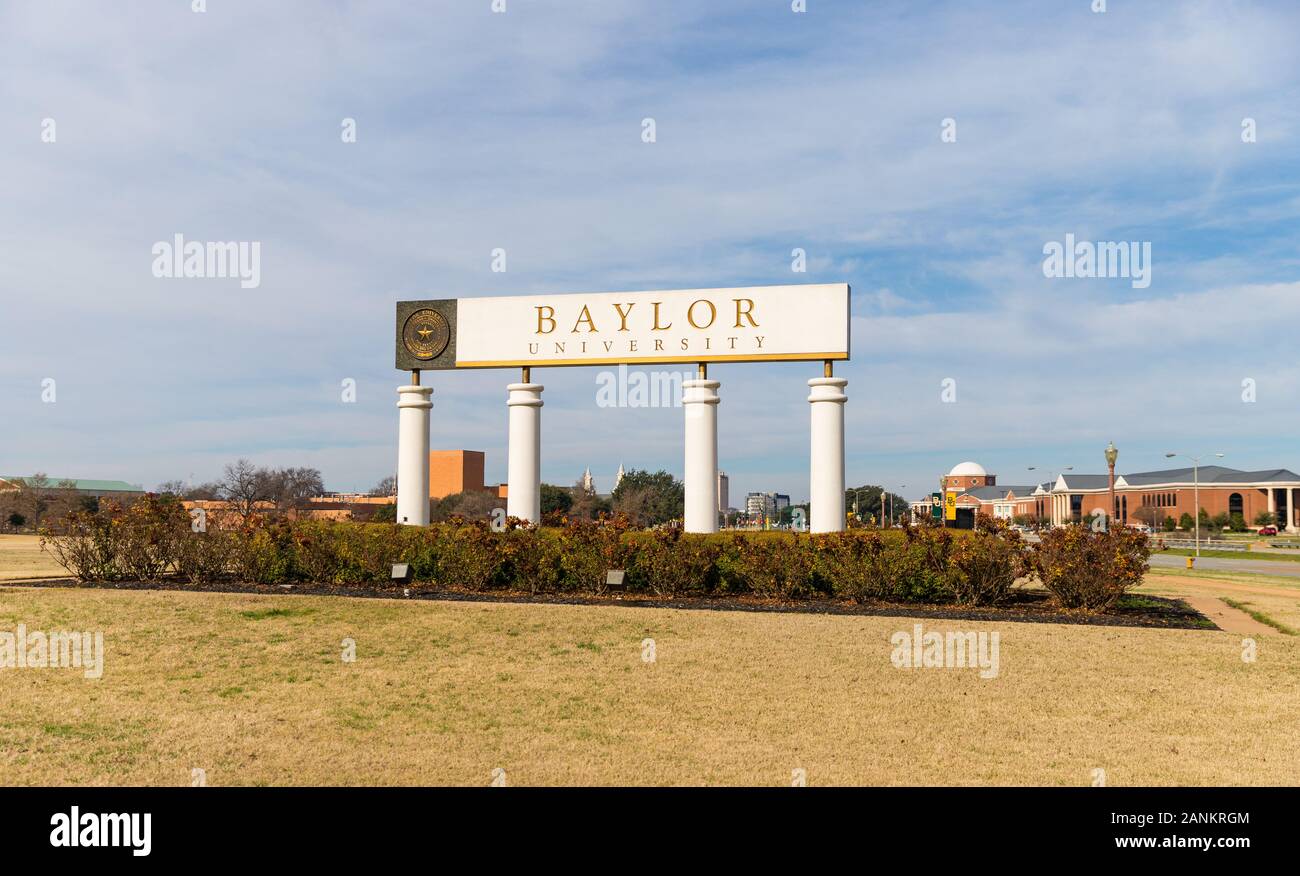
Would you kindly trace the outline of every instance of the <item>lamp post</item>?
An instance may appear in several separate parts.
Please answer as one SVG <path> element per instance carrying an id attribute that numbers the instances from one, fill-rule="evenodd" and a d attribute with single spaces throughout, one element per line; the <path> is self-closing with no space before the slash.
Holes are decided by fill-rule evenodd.
<path id="1" fill-rule="evenodd" d="M 864 491 L 865 488 L 860 488 L 849 491 L 853 496 L 853 511 L 854 517 L 860 521 L 861 517 L 859 509 L 859 494 Z"/>
<path id="2" fill-rule="evenodd" d="M 1115 485 L 1115 466 L 1118 455 L 1118 450 L 1111 440 L 1105 450 L 1104 454 L 1108 468 L 1108 488 L 1109 502 L 1108 519 L 1113 520 L 1118 516 L 1116 512 Z"/>
<path id="3" fill-rule="evenodd" d="M 1197 457 L 1167 451 L 1166 458 L 1172 458 L 1180 456 L 1192 460 L 1194 465 L 1194 504 L 1195 552 L 1196 557 L 1200 558 L 1199 519 L 1200 515 L 1199 494 L 1199 462 L 1201 457 Z M 1224 458 L 1224 453 L 1219 452 L 1214 454 L 1216 458 Z"/>
<path id="4" fill-rule="evenodd" d="M 889 494 L 889 523 L 892 528 L 893 516 L 892 491 Z M 907 484 L 901 484 L 899 487 L 900 495 L 902 490 L 906 489 Z"/>

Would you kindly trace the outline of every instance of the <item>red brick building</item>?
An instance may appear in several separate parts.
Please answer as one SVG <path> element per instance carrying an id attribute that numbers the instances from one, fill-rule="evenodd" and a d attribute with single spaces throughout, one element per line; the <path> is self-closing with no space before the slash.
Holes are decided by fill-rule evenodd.
<path id="1" fill-rule="evenodd" d="M 1199 506 L 1210 516 L 1240 514 L 1249 527 L 1262 511 L 1273 514 L 1281 531 L 1300 532 L 1300 475 L 1286 469 L 1244 471 L 1208 464 L 1195 473 L 1191 467 L 1115 475 L 1115 507 L 1111 510 L 1112 518 L 1122 523 L 1161 521 L 1170 516 L 1177 522 L 1185 512 L 1194 516 L 1199 483 Z M 1095 509 L 1105 510 L 1108 503 L 1108 474 L 1061 473 L 1054 482 L 1025 485 L 997 485 L 996 477 L 974 462 L 964 462 L 954 467 L 942 480 L 945 492 L 955 492 L 958 511 L 968 518 L 979 512 L 1001 519 L 1032 518 L 1058 525 L 1092 516 Z M 928 499 L 912 503 L 914 513 L 928 513 L 932 502 Z"/>

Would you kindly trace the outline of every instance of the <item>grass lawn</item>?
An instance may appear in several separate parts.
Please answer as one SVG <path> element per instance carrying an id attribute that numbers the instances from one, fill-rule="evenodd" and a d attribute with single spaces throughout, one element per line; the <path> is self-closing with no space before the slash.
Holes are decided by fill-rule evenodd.
<path id="1" fill-rule="evenodd" d="M 1300 562 L 1300 553 L 1284 553 L 1282 549 L 1262 549 L 1242 551 L 1228 551 L 1207 549 L 1203 545 L 1200 555 L 1204 557 L 1209 557 L 1290 562 Z M 1180 556 L 1196 556 L 1195 548 L 1168 548 L 1157 553 Z"/>
<path id="2" fill-rule="evenodd" d="M 68 573 L 47 553 L 41 551 L 38 536 L 5 534 L 0 536 L 0 581 L 9 581 L 29 578 L 52 577 L 66 577 Z"/>
<path id="3" fill-rule="evenodd" d="M 1135 592 L 1169 596 L 1206 595 L 1229 600 L 1228 604 L 1252 615 L 1262 614 L 1268 617 L 1263 622 L 1271 625 L 1278 624 L 1293 631 L 1300 630 L 1300 579 L 1254 574 L 1229 573 L 1218 571 L 1178 571 L 1153 568 L 1145 578 L 1142 587 Z"/>
<path id="4" fill-rule="evenodd" d="M 1242 662 L 1241 636 L 1218 632 L 1016 623 L 934 622 L 928 629 L 999 631 L 1000 673 L 990 680 L 969 669 L 896 669 L 888 637 L 911 623 L 897 618 L 581 606 L 496 604 L 204 593 L 0 587 L 0 632 L 24 622 L 29 630 L 103 630 L 107 654 L 102 680 L 64 669 L 0 669 L 0 784 L 190 784 L 192 768 L 204 768 L 209 784 L 489 784 L 497 767 L 511 784 L 790 784 L 793 769 L 806 769 L 808 784 L 1091 784 L 1095 767 L 1106 769 L 1108 784 L 1295 784 L 1300 781 L 1300 639 L 1279 634 L 1259 638 L 1257 662 Z M 656 662 L 642 661 L 642 639 L 656 640 Z M 356 662 L 341 660 L 343 638 L 356 641 Z"/>

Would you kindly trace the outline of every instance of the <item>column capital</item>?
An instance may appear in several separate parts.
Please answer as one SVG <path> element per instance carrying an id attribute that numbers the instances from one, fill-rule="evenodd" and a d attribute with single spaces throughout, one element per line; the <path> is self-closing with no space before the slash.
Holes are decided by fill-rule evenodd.
<path id="1" fill-rule="evenodd" d="M 720 401 L 717 391 L 720 386 L 720 381 L 709 379 L 691 379 L 682 381 L 683 395 L 682 400 L 684 405 L 702 404 L 717 405 Z"/>
<path id="2" fill-rule="evenodd" d="M 807 399 L 810 403 L 819 402 L 832 402 L 843 403 L 847 401 L 847 396 L 843 391 L 848 382 L 846 378 L 836 377 L 822 377 L 808 380 L 807 383 L 811 390 L 810 394 Z"/>
<path id="3" fill-rule="evenodd" d="M 433 386 L 405 385 L 396 388 L 399 398 L 397 405 L 400 408 L 432 408 L 431 396 L 433 392 Z"/>
<path id="4" fill-rule="evenodd" d="M 506 385 L 510 396 L 507 401 L 507 406 L 528 406 L 541 407 L 545 403 L 539 398 L 544 389 L 544 385 L 532 383 L 517 383 Z"/>

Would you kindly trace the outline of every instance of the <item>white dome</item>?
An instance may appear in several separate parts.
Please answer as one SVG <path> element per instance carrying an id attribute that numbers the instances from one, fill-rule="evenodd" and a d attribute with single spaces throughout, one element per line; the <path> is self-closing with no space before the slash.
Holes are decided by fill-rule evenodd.
<path id="1" fill-rule="evenodd" d="M 966 461 L 954 466 L 948 474 L 951 476 L 974 476 L 983 477 L 987 475 L 985 469 L 978 464 L 972 461 Z"/>

